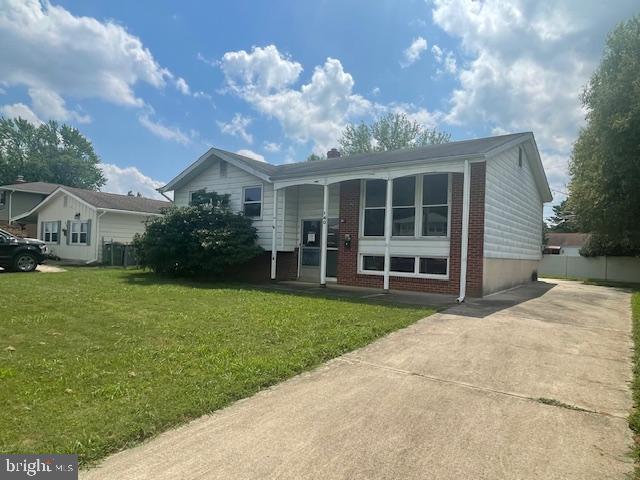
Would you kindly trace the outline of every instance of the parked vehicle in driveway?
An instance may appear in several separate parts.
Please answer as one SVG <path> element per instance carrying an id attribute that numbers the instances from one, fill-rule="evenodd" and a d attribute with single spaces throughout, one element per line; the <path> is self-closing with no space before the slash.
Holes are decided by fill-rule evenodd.
<path id="1" fill-rule="evenodd" d="M 45 242 L 35 239 L 18 237 L 4 230 L 0 229 L 0 267 L 9 270 L 23 272 L 31 272 L 35 270 L 39 264 L 43 264 L 46 258 L 47 248 Z"/>

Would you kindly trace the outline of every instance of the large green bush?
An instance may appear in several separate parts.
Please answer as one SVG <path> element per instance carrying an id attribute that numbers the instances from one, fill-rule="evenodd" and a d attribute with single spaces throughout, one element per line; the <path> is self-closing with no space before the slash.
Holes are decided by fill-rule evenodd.
<path id="1" fill-rule="evenodd" d="M 173 207 L 167 210 L 163 216 L 154 218 L 147 222 L 145 234 L 135 236 L 134 243 L 140 265 L 145 268 L 149 268 L 157 273 L 181 276 L 203 276 L 218 275 L 250 260 L 261 253 L 262 249 L 256 244 L 257 232 L 250 219 L 239 213 L 232 212 L 228 204 L 228 196 L 215 196 L 210 202 L 187 207 Z"/>

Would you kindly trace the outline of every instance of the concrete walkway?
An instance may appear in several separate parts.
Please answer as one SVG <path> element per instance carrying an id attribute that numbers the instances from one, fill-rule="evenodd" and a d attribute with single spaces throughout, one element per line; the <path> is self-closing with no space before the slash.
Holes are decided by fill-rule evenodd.
<path id="1" fill-rule="evenodd" d="M 156 438 L 143 445 L 109 457 L 99 468 L 80 474 L 82 479 L 453 479 L 622 479 L 634 467 L 627 453 L 632 441 L 626 418 L 632 402 L 628 384 L 631 378 L 630 297 L 625 291 L 564 281 L 542 282 L 446 310 L 318 368 Z"/>

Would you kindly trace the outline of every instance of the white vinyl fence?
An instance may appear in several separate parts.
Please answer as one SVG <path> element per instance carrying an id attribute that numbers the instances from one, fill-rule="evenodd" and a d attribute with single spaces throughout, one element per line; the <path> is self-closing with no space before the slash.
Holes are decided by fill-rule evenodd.
<path id="1" fill-rule="evenodd" d="M 632 257 L 590 257 L 555 255 L 543 255 L 543 259 L 540 263 L 538 274 L 541 277 L 548 276 L 585 279 L 594 279 L 624 282 L 640 283 L 640 258 Z"/>

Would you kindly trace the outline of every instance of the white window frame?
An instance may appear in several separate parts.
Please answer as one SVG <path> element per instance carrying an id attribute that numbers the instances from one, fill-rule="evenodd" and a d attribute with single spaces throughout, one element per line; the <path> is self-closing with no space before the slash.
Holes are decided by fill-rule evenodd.
<path id="1" fill-rule="evenodd" d="M 83 246 L 87 246 L 87 239 L 89 234 L 88 229 L 88 221 L 74 221 L 76 220 L 70 222 L 69 243 L 70 245 Z M 77 234 L 77 240 L 75 243 L 73 240 L 74 229 L 74 225 L 78 225 L 78 229 Z M 81 240 L 82 229 L 82 225 L 86 226 L 85 236 L 85 240 L 83 243 Z"/>
<path id="2" fill-rule="evenodd" d="M 396 179 L 404 178 L 408 178 L 413 177 L 414 181 L 414 200 L 412 205 L 400 206 L 393 206 L 393 199 L 392 197 L 391 227 L 392 231 L 391 236 L 392 239 L 397 238 L 416 238 L 418 235 L 417 226 L 420 222 L 418 220 L 418 204 L 419 206 L 418 197 L 418 184 L 421 179 L 421 175 L 410 175 L 406 177 L 397 177 L 393 179 L 394 183 Z M 414 208 L 414 235 L 393 235 L 393 227 L 394 209 L 401 209 L 404 208 Z M 395 186 L 394 184 L 393 192 L 395 192 Z M 420 209 L 420 215 L 422 212 Z"/>
<path id="3" fill-rule="evenodd" d="M 252 217 L 248 216 L 246 217 L 255 220 L 262 220 L 264 213 L 264 188 L 263 184 L 255 184 L 253 185 L 249 185 L 243 186 L 242 191 L 241 205 L 242 213 L 244 214 L 246 204 L 260 204 L 260 216 Z M 245 191 L 252 188 L 260 188 L 260 201 L 245 201 Z"/>
<path id="4" fill-rule="evenodd" d="M 397 257 L 414 258 L 414 273 L 389 271 L 390 278 L 391 277 L 420 278 L 449 281 L 450 263 L 450 257 L 438 255 L 430 255 L 392 254 L 391 257 Z M 419 273 L 420 263 L 420 258 L 438 258 L 447 260 L 447 271 L 445 275 L 439 274 L 435 274 Z M 359 253 L 358 258 L 358 274 L 383 276 L 385 271 L 369 270 L 365 270 L 363 257 L 367 256 L 384 257 L 384 254 L 372 253 Z"/>
<path id="5" fill-rule="evenodd" d="M 58 228 L 58 221 L 48 221 L 44 222 L 43 221 L 43 225 L 42 238 L 45 243 L 59 244 L 60 236 L 61 233 Z M 55 241 L 52 238 L 53 233 L 57 233 L 58 237 Z M 47 241 L 47 232 L 49 234 L 49 238 Z"/>
<path id="6" fill-rule="evenodd" d="M 412 175 L 408 175 L 415 177 L 416 181 L 414 206 L 415 210 L 415 227 L 413 236 L 391 236 L 391 240 L 398 239 L 409 239 L 413 238 L 425 241 L 435 241 L 439 240 L 450 239 L 451 231 L 452 189 L 452 181 L 453 175 L 449 172 L 431 172 Z M 423 217 L 423 187 L 424 177 L 428 175 L 442 175 L 447 174 L 447 204 L 427 205 L 428 206 L 446 206 L 448 210 L 447 213 L 447 234 L 440 236 L 432 236 L 422 235 Z M 364 225 L 365 209 L 381 209 L 386 211 L 386 201 L 384 207 L 365 207 L 366 195 L 366 184 L 367 180 L 381 180 L 385 181 L 385 179 L 361 179 L 359 218 L 359 238 L 364 240 L 369 239 L 383 239 L 385 235 L 377 236 L 364 236 Z M 392 207 L 392 211 L 395 208 L 411 208 L 409 207 Z"/>

